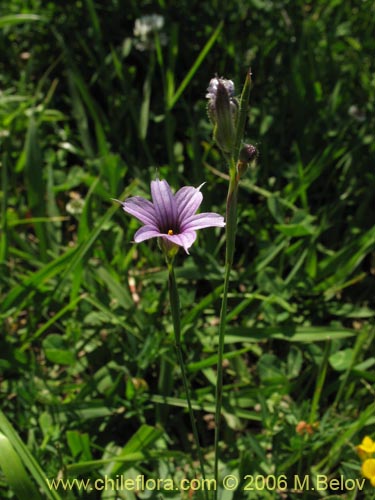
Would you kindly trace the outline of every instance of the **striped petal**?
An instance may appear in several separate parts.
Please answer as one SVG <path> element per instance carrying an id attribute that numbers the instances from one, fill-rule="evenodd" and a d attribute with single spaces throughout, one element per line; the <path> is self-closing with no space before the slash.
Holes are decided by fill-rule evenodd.
<path id="1" fill-rule="evenodd" d="M 187 254 L 189 254 L 188 250 L 192 245 L 195 241 L 197 236 L 195 231 L 184 231 L 183 233 L 175 235 L 160 235 L 165 239 L 166 239 L 171 242 L 180 246 L 183 247 Z"/>
<path id="2" fill-rule="evenodd" d="M 153 225 L 157 229 L 157 220 L 153 204 L 149 201 L 139 196 L 128 198 L 125 202 L 121 202 L 123 210 L 131 215 L 135 217 L 144 224 Z"/>
<path id="3" fill-rule="evenodd" d="M 195 231 L 199 229 L 210 227 L 225 227 L 224 217 L 218 214 L 214 213 L 202 213 L 200 214 L 194 215 L 184 221 L 180 231 L 184 231 L 182 232 L 194 230 Z"/>
<path id="4" fill-rule="evenodd" d="M 175 200 L 169 184 L 164 180 L 156 180 L 151 182 L 151 192 L 154 206 L 158 222 L 158 225 L 161 231 L 166 232 L 170 229 L 176 230 L 177 218 L 177 209 Z"/>
<path id="5" fill-rule="evenodd" d="M 203 199 L 203 194 L 199 191 L 202 185 L 197 188 L 191 187 L 190 186 L 181 188 L 176 194 L 175 198 L 177 206 L 178 218 L 178 222 L 181 226 L 185 219 L 190 217 L 195 214 L 201 204 Z"/>
<path id="6" fill-rule="evenodd" d="M 134 241 L 137 243 L 153 238 L 161 236 L 160 231 L 159 231 L 153 226 L 146 225 L 137 230 L 134 236 Z"/>

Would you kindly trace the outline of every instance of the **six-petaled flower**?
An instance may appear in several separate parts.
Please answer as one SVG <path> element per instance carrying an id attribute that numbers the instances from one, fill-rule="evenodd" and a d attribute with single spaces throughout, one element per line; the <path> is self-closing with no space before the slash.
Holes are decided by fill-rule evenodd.
<path id="1" fill-rule="evenodd" d="M 165 245 L 183 247 L 187 253 L 196 238 L 196 230 L 211 227 L 221 227 L 225 225 L 224 219 L 221 215 L 210 212 L 195 214 L 202 202 L 203 197 L 200 191 L 201 185 L 197 188 L 189 186 L 183 187 L 174 194 L 166 180 L 153 180 L 151 186 L 152 202 L 139 196 L 135 196 L 121 202 L 123 210 L 136 218 L 144 224 L 135 234 L 134 241 L 138 243 L 151 238 L 160 238 Z"/>

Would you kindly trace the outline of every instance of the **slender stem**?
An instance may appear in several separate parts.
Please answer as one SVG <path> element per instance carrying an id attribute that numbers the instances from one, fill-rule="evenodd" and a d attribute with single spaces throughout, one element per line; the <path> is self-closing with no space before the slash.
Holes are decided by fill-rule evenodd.
<path id="1" fill-rule="evenodd" d="M 184 362 L 181 344 L 180 310 L 180 304 L 178 291 L 174 272 L 173 263 L 168 262 L 169 280 L 168 279 L 169 289 L 169 293 L 171 309 L 175 340 L 175 347 L 178 360 L 180 366 L 184 389 L 186 397 L 188 408 L 194 439 L 196 445 L 202 478 L 206 479 L 202 451 L 200 445 L 199 437 L 195 419 L 192 406 L 188 384 Z M 204 490 L 204 496 L 206 500 L 208 500 L 208 494 L 206 490 Z"/>
<path id="2" fill-rule="evenodd" d="M 319 403 L 327 372 L 329 356 L 331 347 L 331 341 L 327 340 L 326 342 L 322 361 L 319 369 L 318 376 L 314 393 L 310 411 L 309 423 L 312 424 L 317 420 Z"/>
<path id="3" fill-rule="evenodd" d="M 226 216 L 226 255 L 225 268 L 224 285 L 220 315 L 218 347 L 217 378 L 215 397 L 216 404 L 215 413 L 215 429 L 214 448 L 215 452 L 214 469 L 214 476 L 217 486 L 214 495 L 214 500 L 217 500 L 218 482 L 218 471 L 220 428 L 221 418 L 222 397 L 223 377 L 223 368 L 224 346 L 226 319 L 227 313 L 227 298 L 231 271 L 233 262 L 237 221 L 237 204 L 238 182 L 236 175 L 236 167 L 232 159 L 230 165 L 230 180 L 227 199 Z"/>
<path id="4" fill-rule="evenodd" d="M 365 329 L 358 335 L 354 347 L 351 361 L 349 366 L 344 374 L 342 379 L 334 401 L 332 405 L 332 410 L 335 410 L 344 394 L 346 395 L 344 401 L 348 401 L 350 397 L 352 390 L 350 386 L 348 388 L 348 381 L 351 374 L 354 366 L 362 349 L 364 344 L 367 340 L 370 332 Z"/>
<path id="5" fill-rule="evenodd" d="M 223 380 L 223 364 L 225 332 L 227 313 L 227 298 L 231 271 L 233 263 L 237 223 L 237 206 L 238 188 L 240 177 L 240 173 L 236 171 L 247 117 L 251 83 L 251 70 L 249 69 L 246 76 L 239 103 L 239 112 L 236 124 L 236 131 L 233 149 L 229 155 L 225 155 L 229 166 L 229 175 L 230 179 L 227 199 L 226 214 L 226 253 L 225 268 L 224 285 L 220 315 L 218 350 L 217 377 L 215 396 L 216 405 L 215 412 L 215 430 L 214 451 L 215 455 L 214 464 L 214 477 L 216 482 L 216 486 L 213 497 L 217 500 L 218 494 L 218 474 L 219 446 Z"/>

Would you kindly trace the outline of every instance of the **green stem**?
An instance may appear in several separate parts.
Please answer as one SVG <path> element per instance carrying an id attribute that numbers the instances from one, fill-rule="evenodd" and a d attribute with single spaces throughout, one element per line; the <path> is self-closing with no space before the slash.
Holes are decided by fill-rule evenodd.
<path id="1" fill-rule="evenodd" d="M 225 331 L 227 316 L 227 300 L 231 270 L 232 269 L 235 247 L 235 243 L 237 224 L 237 209 L 238 187 L 240 178 L 240 174 L 237 170 L 237 166 L 246 123 L 251 84 L 251 70 L 249 69 L 246 76 L 239 103 L 239 109 L 234 145 L 230 155 L 226 157 L 229 167 L 229 177 L 230 177 L 226 209 L 226 254 L 224 284 L 220 316 L 218 347 L 217 380 L 215 395 L 216 406 L 215 411 L 215 427 L 214 450 L 215 455 L 214 464 L 214 477 L 216 482 L 216 486 L 213 497 L 217 500 L 218 494 L 218 470 L 220 430 L 223 384 L 223 369 L 224 347 Z"/>
<path id="2" fill-rule="evenodd" d="M 180 308 L 180 304 L 178 291 L 175 277 L 173 263 L 168 262 L 169 280 L 168 279 L 169 289 L 169 294 L 171 309 L 175 340 L 175 347 L 178 360 L 180 366 L 184 389 L 186 397 L 188 408 L 194 439 L 196 445 L 202 478 L 206 479 L 202 451 L 200 445 L 199 436 L 193 411 L 185 368 L 181 344 Z M 207 491 L 205 491 L 204 494 L 205 499 L 208 500 Z"/>
<path id="3" fill-rule="evenodd" d="M 364 329 L 357 337 L 353 351 L 352 358 L 349 366 L 343 376 L 338 390 L 334 401 L 332 405 L 332 410 L 336 409 L 345 393 L 344 401 L 348 401 L 350 397 L 352 390 L 351 384 L 348 384 L 349 378 L 352 373 L 353 368 L 357 361 L 359 355 L 366 341 L 368 340 L 370 332 Z"/>
<path id="4" fill-rule="evenodd" d="M 217 500 L 218 482 L 218 467 L 221 414 L 222 401 L 223 373 L 224 343 L 227 312 L 227 300 L 231 270 L 232 270 L 237 222 L 237 207 L 238 179 L 236 175 L 236 166 L 233 160 L 230 161 L 230 180 L 227 199 L 226 214 L 226 253 L 225 268 L 224 285 L 220 315 L 218 347 L 217 378 L 215 398 L 216 403 L 215 414 L 215 429 L 214 448 L 215 452 L 214 471 L 214 476 L 217 486 L 214 495 L 214 499 Z"/>
<path id="5" fill-rule="evenodd" d="M 329 340 L 325 343 L 325 347 L 321 364 L 319 370 L 315 389 L 311 406 L 310 412 L 309 423 L 312 424 L 317 420 L 318 416 L 318 411 L 319 403 L 327 373 L 328 363 L 331 347 L 331 341 Z"/>

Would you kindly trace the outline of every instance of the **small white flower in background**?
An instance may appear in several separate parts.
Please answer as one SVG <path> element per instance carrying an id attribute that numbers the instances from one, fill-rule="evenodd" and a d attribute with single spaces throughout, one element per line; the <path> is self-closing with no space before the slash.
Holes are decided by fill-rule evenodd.
<path id="1" fill-rule="evenodd" d="M 151 50 L 155 48 L 154 37 L 156 33 L 160 32 L 159 35 L 160 44 L 164 46 L 167 42 L 167 38 L 165 33 L 161 32 L 164 26 L 164 17 L 155 13 L 150 15 L 145 15 L 140 18 L 136 19 L 134 27 L 133 32 L 135 39 L 135 45 L 137 49 L 142 51 L 147 50 Z"/>
<path id="2" fill-rule="evenodd" d="M 348 110 L 348 114 L 354 119 L 359 122 L 364 122 L 366 119 L 366 114 L 356 105 L 351 105 Z"/>
<path id="3" fill-rule="evenodd" d="M 80 193 L 73 191 L 69 192 L 70 200 L 66 205 L 66 210 L 70 215 L 77 216 L 81 214 L 83 210 L 84 204 L 84 198 L 83 200 L 80 194 Z"/>
<path id="4" fill-rule="evenodd" d="M 135 21 L 134 36 L 143 37 L 149 35 L 149 33 L 153 31 L 157 31 L 161 30 L 164 26 L 164 17 L 160 15 L 156 14 L 149 15 L 143 16 Z"/>

